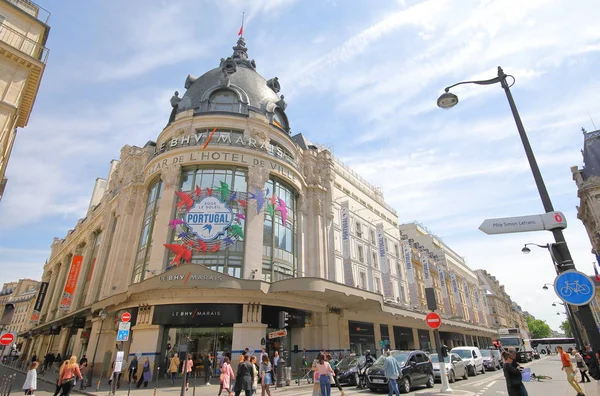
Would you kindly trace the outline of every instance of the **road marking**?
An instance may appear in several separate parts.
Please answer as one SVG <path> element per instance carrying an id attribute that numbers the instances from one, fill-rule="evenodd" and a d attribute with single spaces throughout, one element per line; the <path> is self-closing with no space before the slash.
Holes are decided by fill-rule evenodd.
<path id="1" fill-rule="evenodd" d="M 487 385 L 476 393 L 475 396 L 482 396 L 490 387 L 494 385 L 496 381 L 494 380 Z"/>

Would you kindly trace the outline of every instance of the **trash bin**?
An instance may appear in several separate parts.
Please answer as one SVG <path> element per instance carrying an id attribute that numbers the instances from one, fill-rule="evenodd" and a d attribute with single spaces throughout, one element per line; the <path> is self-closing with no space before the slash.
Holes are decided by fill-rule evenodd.
<path id="1" fill-rule="evenodd" d="M 285 375 L 284 379 L 285 383 L 286 386 L 290 386 L 290 385 L 292 381 L 292 371 L 291 367 L 285 367 Z"/>

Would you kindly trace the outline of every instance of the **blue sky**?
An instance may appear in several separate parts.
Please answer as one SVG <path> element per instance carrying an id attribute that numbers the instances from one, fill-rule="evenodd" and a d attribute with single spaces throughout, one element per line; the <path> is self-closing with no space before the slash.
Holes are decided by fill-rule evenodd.
<path id="1" fill-rule="evenodd" d="M 436 108 L 436 100 L 444 87 L 462 80 L 495 77 L 497 65 L 516 77 L 513 93 L 556 208 L 564 212 L 570 224 L 565 234 L 579 269 L 593 272 L 589 240 L 574 211 L 578 201 L 569 166 L 581 165 L 582 127 L 594 130 L 590 117 L 600 124 L 598 64 L 600 60 L 600 9 L 594 0 L 580 0 L 575 8 L 566 0 L 491 1 L 487 0 L 363 1 L 226 0 L 164 1 L 111 1 L 37 0 L 52 13 L 48 64 L 29 125 L 20 131 L 8 169 L 9 182 L 0 209 L 0 283 L 24 277 L 40 278 L 53 236 L 63 237 L 85 213 L 95 178 L 107 176 L 109 161 L 118 157 L 123 144 L 140 145 L 155 139 L 168 120 L 172 92 L 181 91 L 187 74 L 200 75 L 218 65 L 220 58 L 231 55 L 243 10 L 246 14 L 245 35 L 250 57 L 256 60 L 258 72 L 267 78 L 279 76 L 293 133 L 304 133 L 311 141 L 322 143 L 372 183 L 382 186 L 386 200 L 398 210 L 401 222 L 418 220 L 466 258 L 470 267 L 491 270 L 522 307 L 557 328 L 563 317 L 550 305 L 557 297 L 540 286 L 555 279 L 547 252 L 537 249 L 527 256 L 519 253 L 523 242 L 550 243 L 552 234 L 542 232 L 488 237 L 477 229 L 484 218 L 537 214 L 543 212 L 504 93 L 499 86 L 462 86 L 453 90 L 462 102 L 449 112 Z"/>

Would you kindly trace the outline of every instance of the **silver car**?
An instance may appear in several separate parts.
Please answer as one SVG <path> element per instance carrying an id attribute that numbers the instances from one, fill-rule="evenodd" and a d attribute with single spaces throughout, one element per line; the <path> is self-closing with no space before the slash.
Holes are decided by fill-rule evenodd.
<path id="1" fill-rule="evenodd" d="M 450 383 L 454 383 L 457 377 L 464 379 L 468 379 L 467 365 L 460 356 L 454 353 L 449 353 L 447 357 L 444 358 L 446 369 L 446 374 Z M 433 371 L 435 380 L 441 381 L 440 365 L 437 354 L 428 355 L 433 366 Z"/>

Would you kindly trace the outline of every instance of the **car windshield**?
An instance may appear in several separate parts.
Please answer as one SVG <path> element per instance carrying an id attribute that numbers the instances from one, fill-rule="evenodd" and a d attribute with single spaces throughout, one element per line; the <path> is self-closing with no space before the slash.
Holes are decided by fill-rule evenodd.
<path id="1" fill-rule="evenodd" d="M 509 337 L 505 338 L 502 338 L 500 339 L 502 346 L 520 346 L 521 344 L 520 339 L 517 337 Z"/>
<path id="2" fill-rule="evenodd" d="M 438 363 L 439 361 L 438 355 L 436 354 L 431 354 L 433 355 L 429 355 L 429 358 L 432 363 Z M 447 356 L 444 359 L 445 364 L 450 362 L 450 358 L 451 357 Z"/>
<path id="3" fill-rule="evenodd" d="M 470 359 L 473 357 L 472 354 L 471 350 L 452 350 L 452 353 L 454 353 L 458 354 L 461 358 L 466 359 Z"/>
<path id="4" fill-rule="evenodd" d="M 407 353 L 396 353 L 392 355 L 399 363 L 402 366 L 407 359 L 408 355 Z"/>
<path id="5" fill-rule="evenodd" d="M 359 359 L 358 357 L 347 357 L 343 359 L 338 363 L 337 367 L 341 369 L 346 369 L 351 367 L 357 364 Z"/>
<path id="6" fill-rule="evenodd" d="M 489 350 L 482 350 L 480 351 L 482 356 L 484 357 L 488 357 L 492 356 L 492 352 Z"/>

